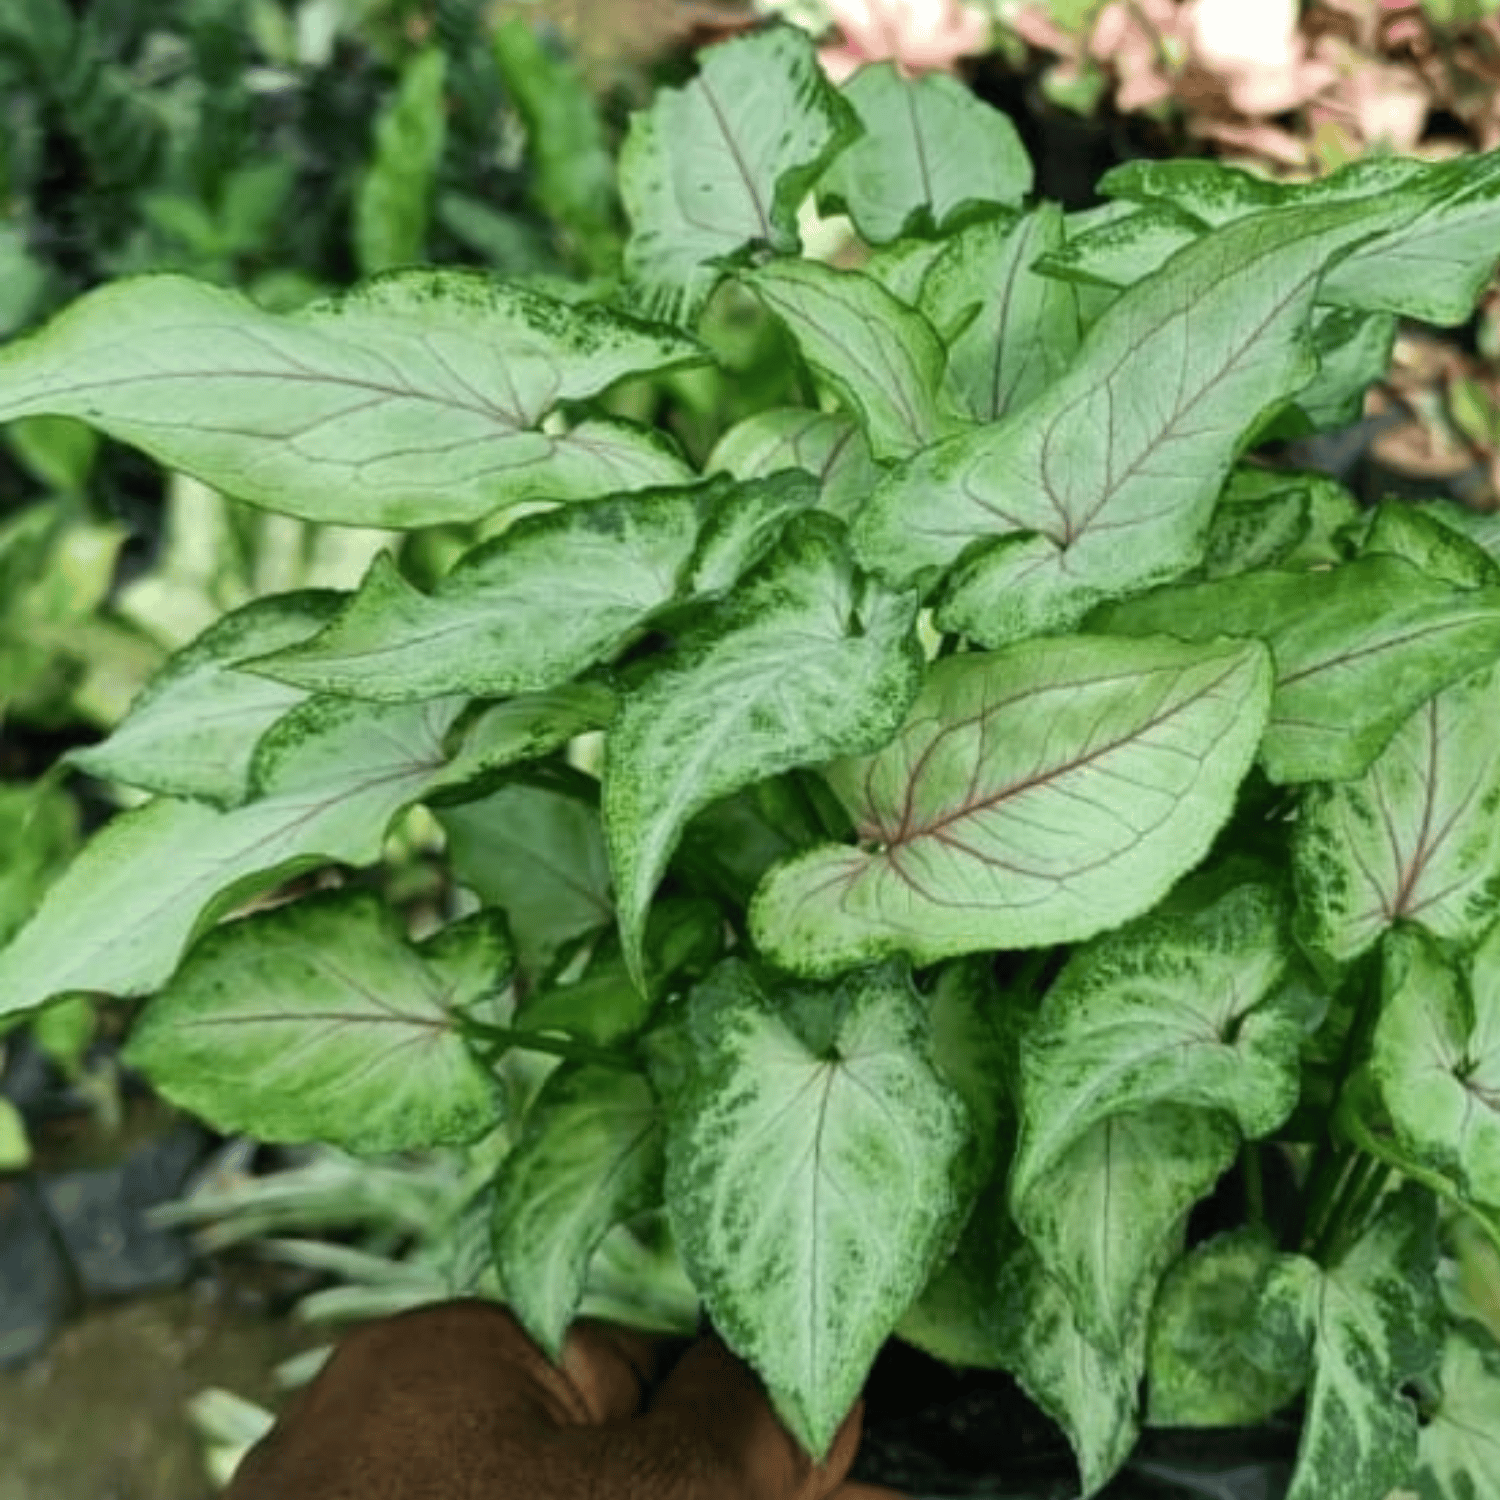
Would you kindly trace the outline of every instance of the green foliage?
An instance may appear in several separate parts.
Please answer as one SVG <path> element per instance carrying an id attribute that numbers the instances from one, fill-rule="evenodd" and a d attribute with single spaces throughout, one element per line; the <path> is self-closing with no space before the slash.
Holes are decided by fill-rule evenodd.
<path id="1" fill-rule="evenodd" d="M 0 954 L 0 1022 L 57 1011 L 80 990 L 145 1000 L 128 1054 L 163 1091 L 221 1128 L 372 1153 L 467 1142 L 481 1158 L 461 1240 L 549 1350 L 580 1308 L 690 1328 L 700 1302 L 809 1450 L 822 1451 L 893 1333 L 956 1362 L 1006 1367 L 1069 1436 L 1089 1495 L 1125 1463 L 1142 1422 L 1252 1422 L 1303 1399 L 1294 1495 L 1379 1500 L 1394 1486 L 1470 1500 L 1491 1483 L 1494 1356 L 1439 1299 L 1439 1198 L 1500 1240 L 1500 969 L 1492 701 L 1500 657 L 1500 548 L 1481 520 L 1392 502 L 1367 515 L 1328 478 L 1273 470 L 1250 452 L 1268 434 L 1335 422 L 1378 370 L 1396 315 L 1456 321 L 1493 269 L 1499 158 L 1373 163 L 1319 184 L 1273 188 L 1209 164 L 1136 164 L 1105 180 L 1117 207 L 1079 219 L 1025 200 L 1031 180 L 1008 123 L 945 80 L 915 85 L 879 69 L 834 89 L 798 32 L 772 29 L 705 54 L 701 74 L 634 118 L 619 169 L 631 231 L 620 253 L 598 126 L 567 71 L 514 29 L 497 46 L 527 122 L 551 244 L 592 281 L 535 283 L 438 267 L 390 269 L 344 295 L 281 311 L 183 274 L 134 277 L 92 292 L 0 353 L 0 418 L 25 421 L 15 450 L 59 495 L 0 538 L 0 569 L 53 557 L 58 533 L 112 552 L 72 511 L 94 454 L 77 421 L 174 466 L 174 502 L 219 540 L 253 537 L 227 583 L 175 536 L 137 618 L 199 621 L 110 735 L 70 764 L 145 793 L 53 878 L 50 853 L 2 894 L 14 934 Z M 484 94 L 455 58 L 411 57 L 367 181 L 366 264 L 417 254 L 466 129 L 456 109 L 440 152 L 434 105 L 443 68 L 458 99 Z M 807 196 L 844 204 L 876 250 L 855 267 L 799 257 L 797 212 Z M 401 895 L 418 804 L 447 847 L 415 930 Z M 0 643 L 21 654 L 63 594 L 51 575 L 6 597 Z M 368 526 L 358 586 L 320 574 L 314 555 L 339 524 Z M 291 559 L 275 579 L 261 552 L 281 525 Z M 247 531 L 204 486 L 260 507 Z M 1204 1239 L 1192 1211 L 1210 1197 L 1221 1234 Z M 7 817 L 49 816 L 23 793 Z"/>

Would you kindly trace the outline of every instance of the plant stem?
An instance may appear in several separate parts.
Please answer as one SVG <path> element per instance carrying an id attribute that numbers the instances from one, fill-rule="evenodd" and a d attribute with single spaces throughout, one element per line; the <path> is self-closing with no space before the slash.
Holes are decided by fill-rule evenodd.
<path id="1" fill-rule="evenodd" d="M 1303 1253 L 1311 1255 L 1320 1240 L 1334 1202 L 1337 1198 L 1354 1159 L 1353 1153 L 1343 1150 L 1327 1135 L 1317 1148 L 1308 1179 L 1303 1225 L 1300 1241 Z"/>
<path id="2" fill-rule="evenodd" d="M 471 1041 L 482 1044 L 486 1062 L 493 1063 L 506 1051 L 513 1049 L 535 1051 L 555 1055 L 569 1061 L 606 1067 L 622 1071 L 636 1071 L 634 1061 L 623 1053 L 572 1039 L 525 1029 L 495 1026 L 464 1019 L 460 1028 Z"/>

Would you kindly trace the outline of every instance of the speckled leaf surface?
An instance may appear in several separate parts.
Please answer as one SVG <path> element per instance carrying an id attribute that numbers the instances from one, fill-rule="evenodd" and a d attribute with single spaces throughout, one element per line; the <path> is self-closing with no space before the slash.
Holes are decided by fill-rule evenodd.
<path id="1" fill-rule="evenodd" d="M 936 71 L 910 77 L 890 63 L 874 63 L 861 68 L 841 86 L 844 98 L 853 106 L 865 133 L 836 157 L 818 185 L 819 204 L 824 211 L 846 211 L 867 243 L 881 246 L 906 235 L 932 235 L 953 230 L 967 216 L 992 212 L 995 204 L 1016 208 L 1032 188 L 1033 168 L 1012 122 L 953 77 Z"/>
<path id="2" fill-rule="evenodd" d="M 620 1070 L 566 1065 L 550 1076 L 528 1111 L 523 1136 L 504 1161 L 496 1179 L 493 1220 L 495 1260 L 507 1298 L 532 1338 L 555 1360 L 582 1297 L 593 1252 L 614 1226 L 659 1202 L 663 1156 L 663 1130 L 659 1107 L 646 1078 Z"/>
<path id="3" fill-rule="evenodd" d="M 1077 941 L 1142 913 L 1202 856 L 1224 820 L 1261 735 L 1269 698 L 1270 662 L 1260 647 L 1073 638 L 1027 642 L 993 653 L 961 655 L 935 662 L 896 739 L 872 757 L 838 762 L 826 773 L 857 828 L 859 845 L 818 847 L 771 870 L 751 903 L 751 929 L 762 951 L 798 973 L 830 973 L 849 964 L 905 951 L 921 964 L 971 951 Z"/>
<path id="4" fill-rule="evenodd" d="M 275 1142 L 326 1141 L 370 1155 L 474 1140 L 497 1124 L 503 1106 L 497 1080 L 471 1053 L 455 1027 L 453 1011 L 505 988 L 512 959 L 502 924 L 492 915 L 478 914 L 444 930 L 426 944 L 411 946 L 388 908 L 368 892 L 344 891 L 311 897 L 219 928 L 197 947 L 135 1023 L 124 1057 L 169 1100 L 227 1134 L 244 1133 Z"/>
<path id="5" fill-rule="evenodd" d="M 1400 931 L 1386 939 L 1382 1011 L 1375 1030 L 1371 1069 L 1402 1145 L 1423 1163 L 1452 1181 L 1463 1197 L 1500 1209 L 1500 927 L 1496 927 L 1462 967 L 1443 957 L 1435 945 L 1414 931 Z"/>
<path id="6" fill-rule="evenodd" d="M 959 1200 L 952 1181 L 971 1136 L 965 1109 L 926 1059 L 921 1006 L 898 970 L 853 973 L 834 987 L 766 989 L 749 968 L 731 960 L 700 985 L 691 998 L 692 1072 L 689 1086 L 669 1103 L 666 1199 L 682 1257 L 720 1333 L 760 1374 L 784 1423 L 810 1452 L 821 1456 L 860 1390 L 880 1346 L 924 1283 L 957 1223 Z"/>
<path id="7" fill-rule="evenodd" d="M 799 204 L 835 154 L 860 132 L 853 109 L 825 79 L 808 34 L 795 27 L 779 27 L 720 45 L 702 54 L 700 71 L 684 88 L 659 88 L 650 109 L 635 114 L 619 160 L 620 190 L 633 230 L 625 251 L 625 269 L 648 315 L 691 323 L 729 264 L 754 246 L 794 255 L 800 247 L 796 217 Z"/>
<path id="8" fill-rule="evenodd" d="M 1302 572 L 1271 571 L 1168 589 L 1099 610 L 1089 625 L 1112 634 L 1173 635 L 1190 641 L 1249 635 L 1267 642 L 1275 663 L 1275 689 L 1260 758 L 1269 779 L 1281 783 L 1351 778 L 1363 773 L 1407 717 L 1434 692 L 1500 658 L 1500 589 L 1456 589 L 1396 556 L 1363 557 L 1339 567 Z"/>
<path id="9" fill-rule="evenodd" d="M 1500 914 L 1500 743 L 1494 731 L 1500 720 L 1500 669 L 1492 668 L 1434 694 L 1403 723 L 1367 771 L 1356 780 L 1311 786 L 1305 793 L 1294 836 L 1295 866 L 1305 938 L 1335 962 L 1346 963 L 1369 949 L 1392 924 L 1411 920 L 1439 937 L 1470 943 Z"/>
<path id="10" fill-rule="evenodd" d="M 1385 1500 L 1391 1490 L 1409 1483 L 1418 1453 L 1418 1413 L 1400 1388 L 1412 1376 L 1432 1370 L 1438 1356 L 1440 1306 L 1435 1285 L 1435 1212 L 1429 1194 L 1410 1184 L 1388 1200 L 1377 1218 L 1338 1264 L 1326 1270 L 1304 1256 L 1282 1256 L 1262 1288 L 1255 1312 L 1257 1335 L 1288 1361 L 1300 1350 L 1310 1351 L 1312 1370 L 1295 1470 L 1287 1500 Z"/>
<path id="11" fill-rule="evenodd" d="M 305 691 L 238 668 L 246 660 L 303 640 L 325 625 L 344 599 L 333 591 L 304 591 L 257 600 L 229 614 L 172 657 L 134 701 L 126 718 L 102 743 L 71 753 L 70 762 L 89 774 L 168 795 L 197 798 L 225 808 L 240 804 L 247 794 L 251 760 L 262 733 L 308 696 Z"/>
<path id="12" fill-rule="evenodd" d="M 848 562 L 837 522 L 813 514 L 794 521 L 775 551 L 725 605 L 683 642 L 679 653 L 629 697 L 609 732 L 602 804 L 627 958 L 637 964 L 645 909 L 685 823 L 696 812 L 741 787 L 783 771 L 882 744 L 896 730 L 919 682 L 920 654 L 914 633 L 916 600 L 864 576 Z"/>
<path id="13" fill-rule="evenodd" d="M 1066 372 L 1031 403 L 1000 423 L 941 443 L 898 466 L 880 487 L 854 529 L 857 550 L 865 564 L 906 578 L 926 568 L 948 568 L 975 542 L 992 543 L 968 554 L 950 581 L 939 623 L 987 645 L 1072 626 L 1093 604 L 1172 577 L 1200 559 L 1211 509 L 1248 430 L 1316 374 L 1307 327 L 1319 280 L 1331 257 L 1406 210 L 1340 204 L 1287 216 L 1263 215 L 1208 235 L 1119 297 L 1090 330 Z"/>
<path id="14" fill-rule="evenodd" d="M 375 279 L 339 298 L 284 315 L 261 310 L 238 293 L 172 275 L 131 278 L 105 285 L 73 304 L 37 333 L 0 350 L 0 422 L 33 413 L 71 415 L 239 499 L 313 520 L 392 528 L 476 520 L 521 500 L 582 498 L 687 479 L 686 467 L 654 437 L 619 424 L 587 423 L 570 433 L 543 432 L 539 424 L 558 403 L 591 396 L 627 375 L 680 366 L 702 358 L 698 346 L 666 330 L 599 307 L 565 303 L 464 270 L 411 270 Z"/>
<path id="15" fill-rule="evenodd" d="M 1450 1330 L 1445 1340 L 1439 1378 L 1442 1398 L 1419 1435 L 1419 1461 L 1414 1486 L 1421 1500 L 1484 1500 L 1500 1491 L 1500 1345 L 1487 1330 L 1471 1323 Z"/>

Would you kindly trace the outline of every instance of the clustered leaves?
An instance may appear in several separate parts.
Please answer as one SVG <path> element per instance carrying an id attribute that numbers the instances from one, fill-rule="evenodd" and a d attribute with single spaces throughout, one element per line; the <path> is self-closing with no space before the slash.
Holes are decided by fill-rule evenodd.
<path id="1" fill-rule="evenodd" d="M 167 1095 L 223 1128 L 376 1152 L 502 1136 L 508 1148 L 487 1194 L 499 1278 L 527 1328 L 555 1353 L 610 1239 L 665 1220 L 698 1298 L 809 1450 L 822 1451 L 892 1332 L 956 1363 L 1006 1367 L 1068 1432 L 1089 1494 L 1125 1462 L 1142 1423 L 1255 1422 L 1302 1396 L 1297 1499 L 1380 1500 L 1396 1484 L 1459 1500 L 1496 1482 L 1500 1345 L 1445 1292 L 1448 1206 L 1500 1236 L 1500 879 L 1492 724 L 1500 648 L 1500 556 L 1491 531 L 1460 510 L 1389 503 L 1363 514 L 1336 484 L 1248 458 L 1257 441 L 1339 423 L 1383 366 L 1396 316 L 1461 321 L 1492 268 L 1500 222 L 1496 159 L 1368 163 L 1306 187 L 1276 187 L 1207 163 L 1137 164 L 1107 177 L 1102 210 L 1028 205 L 1032 174 L 1008 121 L 946 80 L 871 68 L 835 90 L 799 32 L 774 29 L 706 53 L 701 74 L 636 118 L 619 169 L 631 229 L 622 284 L 572 296 L 455 271 L 398 271 L 291 315 L 176 276 L 125 280 L 0 352 L 0 420 L 64 413 L 271 511 L 454 540 L 446 565 L 417 550 L 378 557 L 357 591 L 281 594 L 232 613 L 172 660 L 115 733 L 75 763 L 150 794 L 92 838 L 0 957 L 0 1017 L 37 1012 L 80 990 L 149 997 L 126 1055 Z M 802 406 L 777 397 L 718 434 L 701 466 L 622 412 L 621 389 L 685 382 L 724 348 L 725 308 L 778 326 Z M 389 828 L 418 802 L 437 813 L 468 907 L 415 945 L 367 888 Z M 799 258 L 798 208 L 806 194 L 849 212 L 871 249 L 859 268 Z M 332 869 L 322 892 L 263 909 L 292 876 Z M 1189 1234 L 1189 1214 L 1209 1198 L 1226 1234 Z"/>

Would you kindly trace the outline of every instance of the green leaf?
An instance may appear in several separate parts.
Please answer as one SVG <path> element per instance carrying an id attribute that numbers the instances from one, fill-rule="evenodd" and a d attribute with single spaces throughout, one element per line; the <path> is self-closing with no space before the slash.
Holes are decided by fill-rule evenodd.
<path id="1" fill-rule="evenodd" d="M 743 480 L 772 474 L 789 467 L 813 474 L 820 481 L 820 506 L 847 521 L 860 509 L 881 474 L 858 425 L 844 413 L 814 411 L 803 408 L 775 408 L 754 414 L 734 426 L 718 441 L 704 465 L 705 473 L 712 474 L 722 469 Z"/>
<path id="2" fill-rule="evenodd" d="M 1443 689 L 1412 713 L 1364 774 L 1355 780 L 1308 787 L 1294 831 L 1294 864 L 1305 939 L 1336 963 L 1346 963 L 1369 949 L 1392 924 L 1408 919 L 1441 937 L 1470 943 L 1500 914 L 1500 753 L 1494 730 L 1500 711 L 1500 667 L 1491 669 Z"/>
<path id="3" fill-rule="evenodd" d="M 969 219 L 993 214 L 995 204 L 1018 207 L 1034 183 L 1031 163 L 1010 119 L 977 98 L 967 86 L 939 71 L 908 77 L 889 62 L 864 66 L 842 85 L 842 92 L 857 115 L 865 133 L 836 157 L 817 187 L 822 212 L 846 212 L 866 241 L 879 246 L 907 235 L 935 236 L 949 233 Z"/>
<path id="4" fill-rule="evenodd" d="M 1418 1449 L 1417 1411 L 1399 1390 L 1408 1379 L 1431 1370 L 1437 1359 L 1440 1310 L 1435 1281 L 1435 1211 L 1429 1194 L 1412 1184 L 1388 1200 L 1376 1220 L 1338 1264 L 1326 1270 L 1303 1256 L 1281 1256 L 1261 1291 L 1255 1314 L 1258 1334 L 1276 1354 L 1275 1363 L 1297 1359 L 1299 1350 L 1310 1350 L 1313 1369 L 1296 1466 L 1287 1500 L 1380 1500 L 1410 1480 Z"/>
<path id="5" fill-rule="evenodd" d="M 198 946 L 135 1024 L 123 1060 L 145 1073 L 163 1096 L 227 1134 L 243 1132 L 271 1142 L 325 1141 L 368 1155 L 476 1140 L 498 1123 L 501 1101 L 495 1076 L 472 1056 L 454 1024 L 453 1011 L 503 988 L 512 962 L 501 922 L 483 913 L 447 928 L 421 946 L 409 946 L 393 914 L 368 892 L 344 891 L 313 896 L 217 929 Z"/>
<path id="6" fill-rule="evenodd" d="M 281 316 L 259 310 L 239 294 L 169 275 L 129 279 L 97 288 L 32 335 L 0 350 L 0 422 L 36 412 L 74 416 L 239 499 L 311 519 L 365 526 L 411 526 L 475 520 L 521 500 L 579 498 L 686 479 L 682 464 L 648 436 L 617 424 L 590 422 L 558 435 L 538 429 L 555 405 L 593 395 L 624 376 L 696 362 L 698 347 L 667 331 L 600 307 L 569 304 L 468 271 L 424 270 L 389 274 L 333 300 Z"/>
<path id="7" fill-rule="evenodd" d="M 374 122 L 374 153 L 354 198 L 353 243 L 358 270 L 364 276 L 424 260 L 434 183 L 446 142 L 445 78 L 447 61 L 441 47 L 430 47 L 412 56 L 405 65 L 396 91 Z"/>
<path id="8" fill-rule="evenodd" d="M 1277 670 L 1270 717 L 1259 757 L 1268 777 L 1277 784 L 1359 777 L 1417 706 L 1447 684 L 1492 662 L 1500 653 L 1500 590 L 1460 590 L 1393 556 L 1369 556 L 1329 570 L 1266 571 L 1204 584 L 1175 587 L 1101 609 L 1089 626 L 1118 635 L 1171 634 L 1181 639 L 1207 641 L 1227 635 L 1256 637 L 1268 643 Z"/>
<path id="9" fill-rule="evenodd" d="M 0 848 L 6 852 L 0 864 L 0 943 L 6 942 L 26 922 L 58 869 L 64 865 L 79 839 L 77 807 L 70 796 L 55 787 L 40 783 L 27 784 L 0 782 Z"/>
<path id="10" fill-rule="evenodd" d="M 951 439 L 899 465 L 878 489 L 854 528 L 857 551 L 865 564 L 906 579 L 926 568 L 947 568 L 974 542 L 992 543 L 969 552 L 950 579 L 938 623 L 987 645 L 1073 626 L 1092 605 L 1172 577 L 1200 559 L 1212 507 L 1247 432 L 1317 372 L 1306 329 L 1319 277 L 1340 251 L 1407 210 L 1399 203 L 1387 209 L 1355 204 L 1260 216 L 1208 235 L 1122 295 L 1090 330 L 1069 369 L 1036 399 L 999 424 Z"/>
<path id="11" fill-rule="evenodd" d="M 1455 1183 L 1464 1199 L 1500 1208 L 1500 927 L 1495 927 L 1460 975 L 1429 940 L 1410 930 L 1392 934 L 1384 949 L 1384 998 L 1373 1041 L 1372 1072 L 1401 1143 L 1421 1161 Z"/>
<path id="12" fill-rule="evenodd" d="M 1340 529 L 1357 521 L 1360 513 L 1353 496 L 1335 480 L 1319 473 L 1241 466 L 1232 473 L 1215 509 L 1204 554 L 1203 576 L 1210 580 L 1282 566 L 1289 569 L 1343 561 L 1344 555 L 1334 539 Z"/>
<path id="13" fill-rule="evenodd" d="M 495 1260 L 507 1298 L 525 1328 L 555 1362 L 560 1356 L 562 1344 L 583 1295 L 590 1258 L 612 1227 L 660 1201 L 663 1154 L 662 1120 L 656 1100 L 645 1078 L 618 1069 L 564 1066 L 549 1078 L 529 1110 L 522 1138 L 503 1162 L 496 1180 L 493 1223 Z"/>
<path id="14" fill-rule="evenodd" d="M 1430 576 L 1466 588 L 1500 585 L 1500 561 L 1490 555 L 1479 541 L 1446 524 L 1441 513 L 1433 505 L 1420 506 L 1389 499 L 1378 505 L 1369 517 L 1360 551 L 1363 556 L 1381 553 L 1403 557 Z"/>
<path id="15" fill-rule="evenodd" d="M 1038 267 L 1043 274 L 1071 282 L 1117 289 L 1129 287 L 1160 269 L 1176 252 L 1201 238 L 1209 226 L 1206 221 L 1175 201 L 1152 201 L 1135 211 L 1113 216 L 1075 232 L 1049 246 Z"/>
<path id="16" fill-rule="evenodd" d="M 1257 1291 L 1277 1260 L 1276 1246 L 1262 1228 L 1248 1227 L 1212 1239 L 1179 1260 L 1165 1276 L 1153 1309 L 1148 1350 L 1148 1425 L 1170 1427 L 1252 1426 L 1261 1424 L 1292 1401 L 1306 1382 L 1308 1371 L 1304 1349 L 1286 1348 L 1284 1363 L 1265 1369 L 1250 1357 L 1246 1332 L 1253 1318 Z"/>
<path id="17" fill-rule="evenodd" d="M 99 447 L 96 434 L 84 424 L 72 418 L 39 416 L 17 420 L 4 428 L 4 439 L 16 457 L 31 474 L 51 490 L 67 495 L 84 493 Z"/>
<path id="18" fill-rule="evenodd" d="M 812 369 L 858 417 L 876 459 L 885 460 L 925 447 L 954 429 L 956 421 L 944 412 L 939 399 L 945 356 L 943 346 L 928 321 L 869 277 L 806 260 L 782 260 L 742 274 L 741 278 L 784 323 Z"/>
<path id="19" fill-rule="evenodd" d="M 505 787 L 483 799 L 441 809 L 438 817 L 448 837 L 448 854 L 456 880 L 475 891 L 485 903 L 498 905 L 505 911 L 523 971 L 534 979 L 544 973 L 565 943 L 610 926 L 614 918 L 607 860 L 598 810 L 575 796 L 519 783 Z"/>
<path id="20" fill-rule="evenodd" d="M 1397 325 L 1394 314 L 1337 307 L 1319 307 L 1315 313 L 1312 332 L 1313 345 L 1319 361 L 1318 375 L 1299 392 L 1294 403 L 1275 420 L 1268 432 L 1289 438 L 1355 424 L 1363 416 L 1365 394 L 1369 386 L 1382 378 L 1390 367 Z"/>
<path id="21" fill-rule="evenodd" d="M 860 834 L 860 847 L 824 846 L 781 865 L 762 884 L 751 907 L 751 930 L 764 953 L 797 972 L 828 973 L 848 964 L 905 951 L 920 964 L 966 952 L 1080 940 L 1143 912 L 1202 857 L 1226 817 L 1261 734 L 1270 685 L 1269 661 L 1260 648 L 1072 638 L 1026 642 L 994 653 L 957 655 L 934 663 L 901 731 L 889 746 L 868 759 L 839 761 L 827 774 Z"/>
<path id="22" fill-rule="evenodd" d="M 637 969 L 645 909 L 687 819 L 711 802 L 766 776 L 880 745 L 895 731 L 920 681 L 921 657 L 914 632 L 916 597 L 890 590 L 849 565 L 836 522 L 810 514 L 793 521 L 775 552 L 723 606 L 683 639 L 678 653 L 627 700 L 611 730 L 606 751 L 603 811 L 627 960 Z"/>
<path id="23" fill-rule="evenodd" d="M 9 1098 L 0 1095 L 0 1172 L 18 1172 L 28 1167 L 32 1159 L 32 1150 L 24 1119 L 19 1111 Z"/>
<path id="24" fill-rule="evenodd" d="M 238 668 L 247 659 L 303 640 L 329 621 L 342 599 L 330 591 L 309 591 L 260 599 L 225 617 L 172 657 L 135 700 L 127 717 L 103 743 L 69 754 L 70 762 L 89 774 L 170 795 L 203 799 L 225 808 L 245 801 L 252 758 L 261 735 L 307 696 L 305 692 Z"/>
<path id="25" fill-rule="evenodd" d="M 946 247 L 946 240 L 900 239 L 883 246 L 872 249 L 858 268 L 909 308 L 920 308 L 922 286 L 931 267 Z M 1007 211 L 1003 216 L 1005 221 L 1013 220 L 1016 215 Z"/>
<path id="26" fill-rule="evenodd" d="M 1045 204 L 1016 221 L 991 220 L 968 227 L 949 240 L 924 281 L 919 306 L 948 346 L 944 385 L 957 410 L 982 422 L 992 422 L 1023 406 L 1059 377 L 1077 352 L 1080 330 L 1077 297 L 1072 287 L 1033 269 L 1041 253 L 1063 242 L 1063 220 L 1057 207 Z"/>
<path id="27" fill-rule="evenodd" d="M 821 1457 L 858 1393 L 883 1342 L 921 1287 L 958 1221 L 959 1201 L 953 1183 L 971 1136 L 964 1108 L 925 1059 L 923 1012 L 906 979 L 893 969 L 849 975 L 837 987 L 765 989 L 748 966 L 729 960 L 692 993 L 690 1014 L 694 1062 L 690 1085 L 669 1103 L 666 1200 L 683 1259 L 720 1334 L 759 1372 L 784 1423 L 810 1453 Z"/>
<path id="28" fill-rule="evenodd" d="M 649 110 L 635 115 L 619 159 L 620 190 L 634 230 L 625 250 L 625 268 L 649 315 L 685 323 L 694 319 L 728 265 L 740 262 L 753 247 L 794 255 L 800 248 L 796 217 L 800 202 L 834 156 L 860 132 L 852 107 L 827 83 L 808 35 L 796 27 L 778 27 L 705 51 L 698 76 L 682 89 L 660 89 Z"/>
<path id="29" fill-rule="evenodd" d="M 1500 1491 L 1500 1344 L 1484 1329 L 1472 1323 L 1450 1329 L 1444 1343 L 1440 1374 L 1441 1400 L 1419 1435 L 1417 1472 L 1413 1482 L 1421 1500 L 1481 1500 Z"/>

